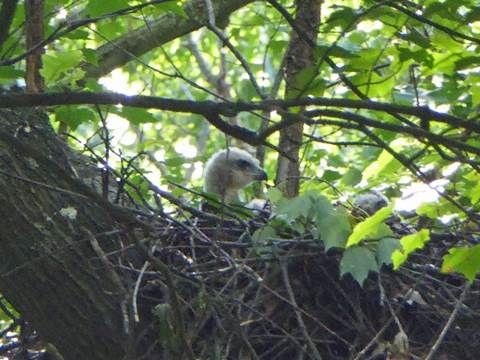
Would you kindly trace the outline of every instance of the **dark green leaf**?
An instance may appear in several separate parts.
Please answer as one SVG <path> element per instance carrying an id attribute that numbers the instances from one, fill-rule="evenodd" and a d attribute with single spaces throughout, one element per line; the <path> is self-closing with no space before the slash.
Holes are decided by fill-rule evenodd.
<path id="1" fill-rule="evenodd" d="M 86 7 L 86 12 L 92 17 L 96 17 L 117 11 L 124 8 L 127 8 L 129 5 L 127 0 L 104 1 L 90 0 L 89 1 Z"/>
<path id="2" fill-rule="evenodd" d="M 349 186 L 353 186 L 359 183 L 362 179 L 362 172 L 356 168 L 352 167 L 346 172 L 342 178 L 342 183 Z"/>
<path id="3" fill-rule="evenodd" d="M 381 267 L 382 264 L 389 265 L 393 263 L 392 256 L 395 251 L 401 249 L 401 244 L 399 240 L 391 237 L 381 239 L 378 243 L 377 250 L 377 257 L 378 263 Z"/>
<path id="4" fill-rule="evenodd" d="M 95 120 L 95 114 L 90 108 L 82 106 L 60 106 L 55 109 L 56 120 L 67 124 L 70 130 L 74 130 L 78 128 L 82 123 L 91 122 Z"/>
<path id="5" fill-rule="evenodd" d="M 138 125 L 143 123 L 156 122 L 157 120 L 148 110 L 140 108 L 124 107 L 119 114 L 121 116 L 125 118 L 135 125 Z"/>
<path id="6" fill-rule="evenodd" d="M 341 276 L 350 273 L 357 282 L 362 286 L 369 273 L 371 271 L 378 272 L 378 266 L 375 257 L 372 252 L 365 247 L 355 246 L 345 250 L 340 265 Z"/>

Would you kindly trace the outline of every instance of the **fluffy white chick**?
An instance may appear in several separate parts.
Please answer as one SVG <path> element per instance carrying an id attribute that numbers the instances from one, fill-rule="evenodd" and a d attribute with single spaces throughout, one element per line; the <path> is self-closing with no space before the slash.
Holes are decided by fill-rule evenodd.
<path id="1" fill-rule="evenodd" d="M 229 149 L 218 151 L 209 159 L 206 165 L 204 175 L 205 179 L 204 186 L 204 192 L 218 194 L 223 202 L 227 203 L 231 203 L 239 199 L 239 190 L 256 180 L 267 180 L 267 174 L 260 166 L 258 160 L 245 151 L 238 148 L 230 147 Z"/>

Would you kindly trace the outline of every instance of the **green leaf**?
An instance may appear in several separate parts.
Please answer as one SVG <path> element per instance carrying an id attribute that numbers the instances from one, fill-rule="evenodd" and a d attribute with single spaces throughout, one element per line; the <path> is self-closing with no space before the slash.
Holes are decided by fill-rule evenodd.
<path id="1" fill-rule="evenodd" d="M 239 94 L 238 94 L 241 99 L 245 101 L 248 101 L 252 99 L 257 96 L 256 90 L 255 89 L 250 80 L 246 79 L 244 79 L 240 81 L 239 90 Z"/>
<path id="2" fill-rule="evenodd" d="M 430 238 L 429 230 L 424 229 L 416 233 L 402 237 L 400 241 L 402 249 L 397 250 L 393 253 L 392 258 L 395 271 L 403 264 L 411 253 L 418 249 L 422 249 L 426 243 Z"/>
<path id="3" fill-rule="evenodd" d="M 98 61 L 97 52 L 93 49 L 85 48 L 82 50 L 85 60 L 89 63 L 96 66 L 98 65 Z"/>
<path id="4" fill-rule="evenodd" d="M 337 6 L 342 9 L 333 12 L 326 21 L 326 31 L 330 30 L 337 26 L 339 26 L 343 29 L 351 25 L 355 17 L 355 11 L 349 7 Z"/>
<path id="5" fill-rule="evenodd" d="M 189 18 L 185 11 L 182 5 L 172 1 L 171 2 L 167 2 L 155 5 L 157 6 L 157 7 L 165 12 L 175 14 L 185 18 Z"/>
<path id="6" fill-rule="evenodd" d="M 343 248 L 349 235 L 351 232 L 351 226 L 349 217 L 345 210 L 341 209 L 334 209 L 331 213 L 323 214 L 319 213 L 316 217 L 317 237 L 324 242 L 325 252 L 334 247 L 339 248 Z"/>
<path id="7" fill-rule="evenodd" d="M 304 194 L 303 195 L 290 199 L 282 199 L 278 202 L 276 210 L 277 214 L 283 214 L 291 221 L 295 220 L 302 216 L 307 217 L 311 209 L 311 202 L 309 197 Z"/>
<path id="8" fill-rule="evenodd" d="M 424 65 L 428 67 L 432 67 L 433 63 L 433 57 L 428 51 L 424 49 L 420 49 L 415 51 L 411 50 L 410 48 L 398 47 L 399 57 L 400 62 L 405 62 L 409 60 L 413 60 L 418 63 Z"/>
<path id="9" fill-rule="evenodd" d="M 255 231 L 255 232 L 252 236 L 252 240 L 254 244 L 253 249 L 254 253 L 261 258 L 270 258 L 272 255 L 272 246 L 267 243 L 278 236 L 273 226 L 266 226 Z"/>
<path id="10" fill-rule="evenodd" d="M 332 182 L 341 178 L 342 178 L 342 174 L 339 173 L 339 172 L 331 170 L 325 170 L 324 175 L 323 173 L 322 179 L 329 182 Z"/>
<path id="11" fill-rule="evenodd" d="M 469 23 L 477 21 L 480 21 L 480 6 L 476 6 L 472 8 L 472 10 L 465 15 L 465 20 L 468 24 Z"/>
<path id="12" fill-rule="evenodd" d="M 175 156 L 169 158 L 164 161 L 165 165 L 173 167 L 177 167 L 182 165 L 188 162 L 190 162 L 190 159 L 188 159 L 182 156 Z"/>
<path id="13" fill-rule="evenodd" d="M 357 244 L 361 241 L 369 237 L 378 233 L 382 228 L 380 227 L 383 223 L 391 214 L 393 209 L 393 205 L 383 208 L 379 210 L 373 215 L 365 220 L 357 224 L 354 228 L 352 232 L 347 241 L 347 248 Z"/>
<path id="14" fill-rule="evenodd" d="M 365 247 L 356 246 L 346 249 L 343 255 L 340 265 L 341 276 L 350 273 L 357 282 L 362 286 L 370 271 L 378 272 L 378 266 L 375 257 L 372 252 Z"/>
<path id="15" fill-rule="evenodd" d="M 51 84 L 58 80 L 64 74 L 71 71 L 77 67 L 83 59 L 83 55 L 82 51 L 78 50 L 69 50 L 71 51 L 55 52 L 51 52 L 46 54 L 42 57 L 43 63 L 43 67 L 40 71 L 41 75 L 44 77 L 47 84 Z"/>
<path id="16" fill-rule="evenodd" d="M 156 305 L 152 312 L 155 318 L 155 322 L 158 332 L 158 338 L 163 346 L 169 350 L 173 352 L 177 352 L 180 345 L 180 341 L 176 335 L 172 307 L 167 303 L 163 303 Z"/>
<path id="17" fill-rule="evenodd" d="M 449 254 L 444 256 L 441 271 L 447 273 L 451 273 L 456 272 L 461 273 L 471 282 L 473 282 L 476 276 L 476 274 L 480 272 L 480 244 L 470 247 L 459 247 L 453 248 L 449 250 Z"/>
<path id="18" fill-rule="evenodd" d="M 81 29 L 77 29 L 77 30 L 67 33 L 64 37 L 74 40 L 84 40 L 89 38 L 90 33 L 87 31 Z"/>
<path id="19" fill-rule="evenodd" d="M 363 179 L 368 181 L 371 177 L 392 173 L 402 166 L 390 153 L 385 150 L 383 150 L 376 161 L 372 162 L 363 172 Z"/>
<path id="20" fill-rule="evenodd" d="M 156 122 L 157 120 L 148 110 L 140 108 L 127 107 L 123 107 L 120 112 L 118 112 L 119 115 L 125 118 L 131 122 L 132 124 L 137 125 L 144 123 L 147 123 Z"/>
<path id="21" fill-rule="evenodd" d="M 378 242 L 377 249 L 377 257 L 378 263 L 381 267 L 382 264 L 389 265 L 393 264 L 392 256 L 395 251 L 401 249 L 401 244 L 399 239 L 388 237 L 382 239 Z"/>
<path id="22" fill-rule="evenodd" d="M 362 179 L 362 172 L 356 168 L 351 166 L 342 178 L 342 183 L 349 186 L 353 186 L 359 183 Z"/>
<path id="23" fill-rule="evenodd" d="M 313 79 L 318 75 L 318 68 L 316 65 L 314 65 L 304 67 L 296 76 L 295 79 L 295 88 L 299 90 L 305 90 L 311 87 L 313 83 Z"/>
<path id="24" fill-rule="evenodd" d="M 431 45 L 429 39 L 419 32 L 414 28 L 411 28 L 408 33 L 404 36 L 402 36 L 402 38 L 408 41 L 410 41 L 416 44 L 421 47 L 426 49 L 430 48 Z"/>
<path id="25" fill-rule="evenodd" d="M 257 244 L 260 243 L 264 243 L 273 238 L 276 238 L 277 236 L 275 229 L 272 227 L 267 225 L 255 231 L 252 237 L 253 242 Z"/>
<path id="26" fill-rule="evenodd" d="M 272 186 L 267 192 L 266 196 L 268 200 L 270 200 L 271 203 L 276 204 L 282 199 L 284 198 L 283 193 L 277 188 L 273 188 Z"/>
<path id="27" fill-rule="evenodd" d="M 326 46 L 318 45 L 315 50 L 316 56 L 319 60 L 327 51 L 327 55 L 332 57 L 343 58 L 352 58 L 357 57 L 359 56 L 346 49 L 342 47 L 338 46 Z"/>
<path id="28" fill-rule="evenodd" d="M 455 205 L 445 199 L 441 199 L 435 202 L 425 203 L 420 206 L 415 210 L 418 215 L 423 215 L 435 220 L 444 215 L 455 213 L 459 210 Z"/>
<path id="29" fill-rule="evenodd" d="M 466 69 L 477 66 L 480 64 L 480 56 L 467 56 L 455 61 L 455 70 L 458 71 Z"/>
<path id="30" fill-rule="evenodd" d="M 73 130 L 77 129 L 79 125 L 83 123 L 92 122 L 96 120 L 95 114 L 89 107 L 81 106 L 70 106 L 60 106 L 55 109 L 55 116 L 57 121 L 67 123 L 69 130 Z"/>
<path id="31" fill-rule="evenodd" d="M 13 66 L 0 66 L 0 79 L 13 79 L 22 78 L 24 75 L 24 71 L 15 69 L 16 68 L 12 65 Z"/>
<path id="32" fill-rule="evenodd" d="M 94 79 L 89 77 L 85 79 L 85 90 L 89 90 L 95 92 L 100 92 L 104 90 L 104 89 L 101 84 L 98 83 L 98 79 Z"/>
<path id="33" fill-rule="evenodd" d="M 480 182 L 478 182 L 467 195 L 468 196 L 470 197 L 472 206 L 473 205 L 476 204 L 480 199 Z"/>
<path id="34" fill-rule="evenodd" d="M 86 7 L 86 11 L 91 17 L 95 17 L 106 14 L 114 12 L 129 6 L 128 1 L 126 0 L 104 1 L 90 0 Z"/>

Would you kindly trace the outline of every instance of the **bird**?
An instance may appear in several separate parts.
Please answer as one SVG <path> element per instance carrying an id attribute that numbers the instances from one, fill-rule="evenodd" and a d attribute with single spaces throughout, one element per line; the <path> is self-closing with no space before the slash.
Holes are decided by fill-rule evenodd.
<path id="1" fill-rule="evenodd" d="M 381 192 L 373 190 L 369 190 L 356 195 L 353 201 L 353 215 L 357 215 L 361 216 L 366 215 L 371 216 L 379 210 L 384 207 L 389 206 L 389 200 Z"/>
<path id="2" fill-rule="evenodd" d="M 260 165 L 258 160 L 244 150 L 235 147 L 231 147 L 224 150 L 221 150 L 213 154 L 206 164 L 204 175 L 204 192 L 218 195 L 221 201 L 227 204 L 239 201 L 239 191 L 254 181 L 268 180 L 267 173 Z"/>

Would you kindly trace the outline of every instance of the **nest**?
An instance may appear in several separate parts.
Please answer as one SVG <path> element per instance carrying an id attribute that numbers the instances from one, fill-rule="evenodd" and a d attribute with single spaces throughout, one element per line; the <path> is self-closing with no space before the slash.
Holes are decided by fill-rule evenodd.
<path id="1" fill-rule="evenodd" d="M 451 245 L 455 239 L 446 235 L 434 235 L 427 248 L 415 255 L 396 273 L 386 266 L 378 273 L 370 275 L 362 287 L 348 275 L 341 278 L 339 272 L 340 250 L 325 252 L 322 243 L 307 233 L 302 235 L 292 233 L 282 239 L 274 239 L 268 244 L 255 244 L 250 235 L 262 225 L 262 219 L 257 218 L 247 221 L 190 218 L 181 222 L 173 219 L 154 224 L 155 230 L 144 243 L 142 262 L 132 261 L 118 267 L 132 276 L 130 287 L 137 289 L 138 312 L 135 316 L 146 326 L 141 338 L 147 350 L 139 358 L 254 359 L 422 359 L 428 356 L 435 359 L 475 359 L 480 343 L 478 332 L 480 303 L 477 283 L 470 287 L 461 276 L 439 274 L 442 250 Z"/>

